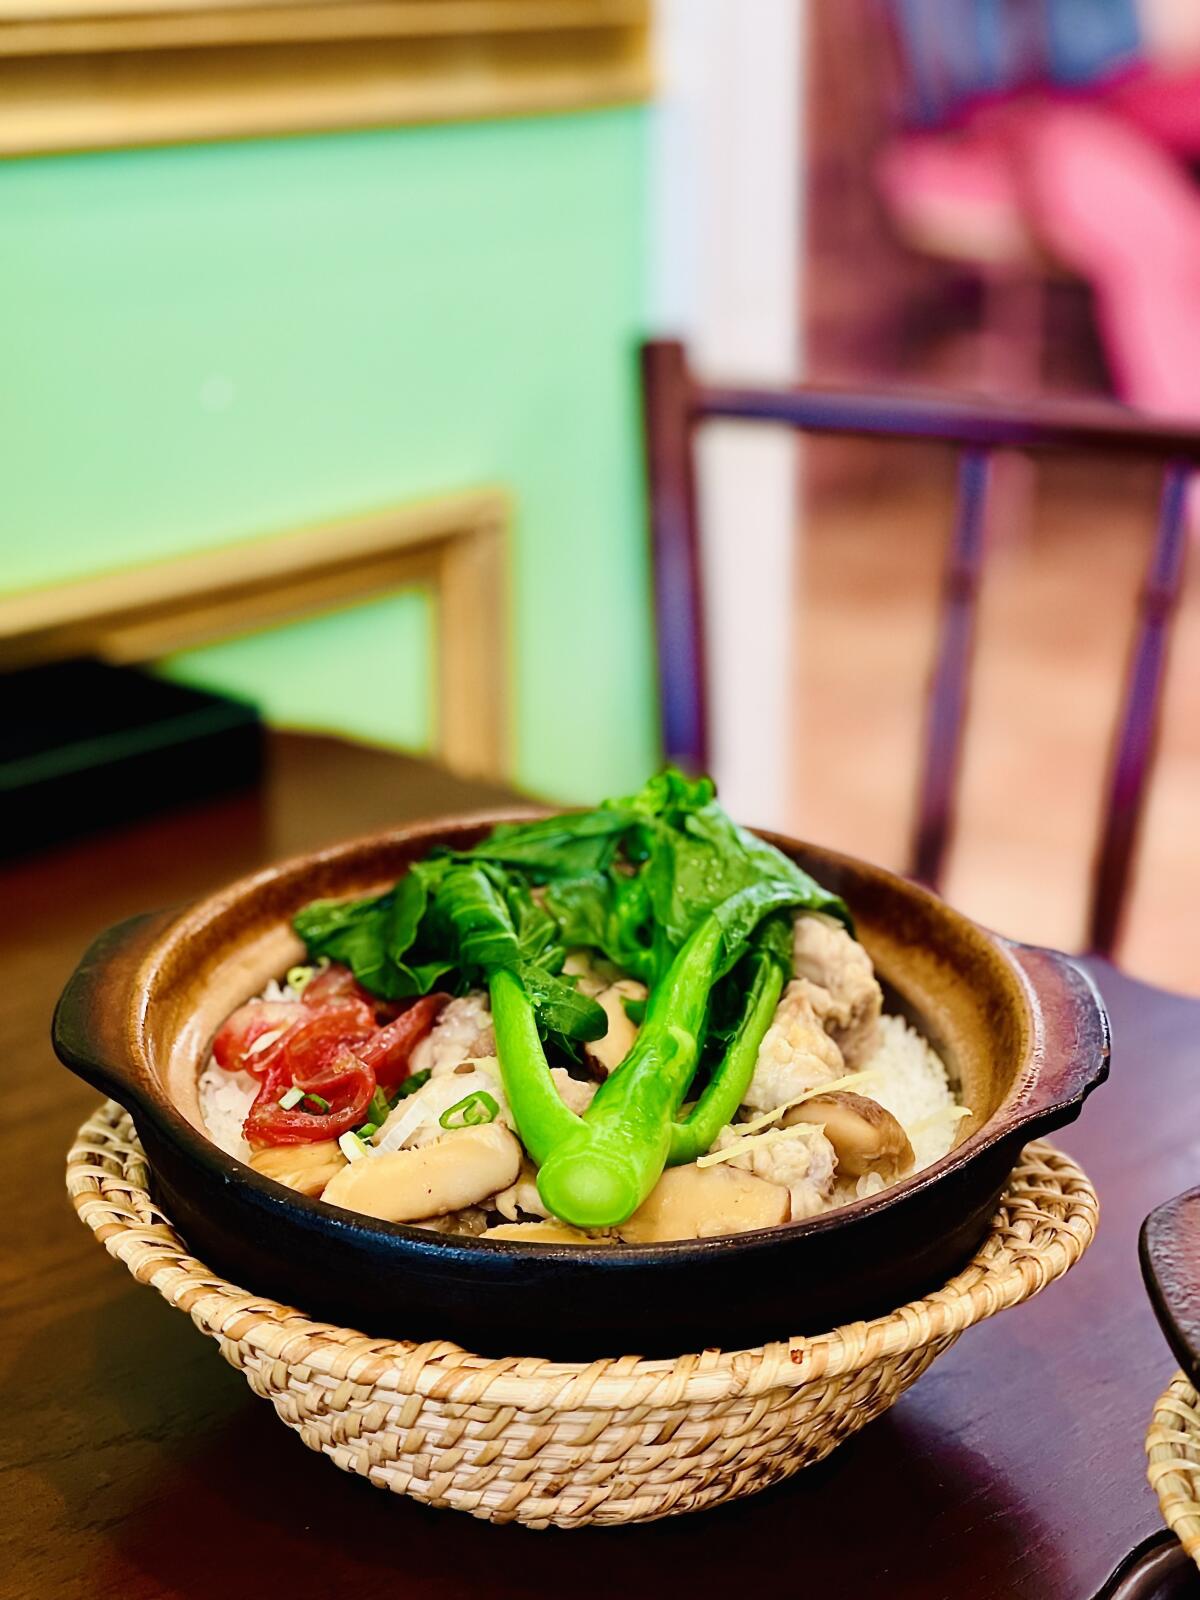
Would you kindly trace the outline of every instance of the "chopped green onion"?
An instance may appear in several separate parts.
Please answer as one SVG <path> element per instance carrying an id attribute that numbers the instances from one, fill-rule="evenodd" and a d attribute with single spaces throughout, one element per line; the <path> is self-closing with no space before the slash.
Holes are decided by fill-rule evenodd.
<path id="1" fill-rule="evenodd" d="M 304 1092 L 294 1086 L 286 1090 L 279 1098 L 278 1102 L 281 1108 L 289 1110 L 296 1106 L 304 1097 Z"/>
<path id="2" fill-rule="evenodd" d="M 391 1104 L 392 1108 L 401 1100 L 412 1094 L 424 1086 L 431 1076 L 431 1069 L 425 1069 L 410 1076 L 403 1081 L 392 1098 Z"/>
<path id="3" fill-rule="evenodd" d="M 348 1161 L 353 1162 L 364 1158 L 368 1153 L 362 1141 L 352 1132 L 345 1132 L 340 1137 L 338 1141 L 339 1146 Z"/>
<path id="4" fill-rule="evenodd" d="M 294 989 L 298 997 L 302 996 L 304 990 L 316 975 L 330 966 L 330 957 L 322 956 L 313 964 L 302 964 L 294 966 L 288 970 L 285 980 L 286 984 Z"/>
<path id="5" fill-rule="evenodd" d="M 391 1111 L 391 1105 L 383 1091 L 376 1087 L 366 1111 L 366 1119 L 360 1127 L 354 1130 L 357 1137 L 364 1141 L 370 1139 L 386 1121 Z"/>
<path id="6" fill-rule="evenodd" d="M 439 1126 L 448 1130 L 487 1124 L 495 1120 L 499 1113 L 498 1103 L 492 1095 L 485 1091 L 476 1090 L 446 1110 L 439 1119 Z"/>
<path id="7" fill-rule="evenodd" d="M 303 1097 L 306 1109 L 313 1108 L 320 1113 L 327 1113 L 330 1109 L 330 1102 L 320 1095 L 313 1093 L 305 1093 Z"/>

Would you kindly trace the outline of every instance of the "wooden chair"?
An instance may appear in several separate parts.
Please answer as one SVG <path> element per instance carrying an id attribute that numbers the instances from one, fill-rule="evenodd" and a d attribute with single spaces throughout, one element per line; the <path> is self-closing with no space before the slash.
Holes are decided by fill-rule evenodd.
<path id="1" fill-rule="evenodd" d="M 1200 432 L 1144 420 L 1108 404 L 1012 406 L 909 394 L 874 394 L 815 388 L 738 387 L 702 381 L 691 372 L 685 348 L 675 341 L 645 343 L 641 355 L 662 737 L 666 757 L 693 771 L 708 766 L 709 740 L 704 611 L 694 457 L 695 432 L 707 421 L 717 419 L 784 424 L 802 432 L 903 440 L 941 440 L 959 453 L 955 520 L 944 566 L 938 645 L 930 684 L 909 873 L 937 889 L 950 840 L 966 713 L 976 608 L 985 553 L 984 526 L 992 459 L 997 451 L 1075 451 L 1152 458 L 1164 466 L 1160 513 L 1138 606 L 1137 628 L 1116 729 L 1092 885 L 1088 924 L 1088 950 L 1110 956 L 1116 943 L 1153 756 L 1171 623 L 1181 583 L 1187 539 L 1187 478 L 1200 459 Z"/>

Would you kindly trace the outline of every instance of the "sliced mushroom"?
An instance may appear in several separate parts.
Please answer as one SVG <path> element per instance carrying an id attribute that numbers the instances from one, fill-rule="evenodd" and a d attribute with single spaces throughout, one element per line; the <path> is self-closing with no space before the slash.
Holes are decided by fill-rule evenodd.
<path id="1" fill-rule="evenodd" d="M 546 1244 L 567 1244 L 579 1246 L 601 1246 L 612 1245 L 619 1242 L 611 1236 L 590 1234 L 574 1228 L 556 1219 L 523 1223 L 507 1223 L 490 1228 L 481 1235 L 485 1239 Z"/>
<path id="2" fill-rule="evenodd" d="M 327 1186 L 323 1200 L 348 1210 L 395 1222 L 416 1221 L 473 1206 L 512 1184 L 521 1166 L 521 1146 L 508 1128 L 497 1121 L 486 1125 L 455 1130 L 431 1145 L 368 1156 L 347 1165 Z"/>
<path id="3" fill-rule="evenodd" d="M 886 1181 L 892 1180 L 912 1166 L 914 1154 L 905 1131 L 893 1114 L 871 1099 L 851 1092 L 836 1091 L 813 1097 L 789 1109 L 781 1119 L 784 1127 L 801 1123 L 820 1124 L 837 1155 L 839 1174 L 855 1178 L 876 1172 Z"/>
<path id="4" fill-rule="evenodd" d="M 329 1140 L 300 1145 L 269 1147 L 253 1154 L 249 1163 L 253 1169 L 277 1182 L 308 1196 L 319 1197 L 341 1169 L 349 1164 L 336 1141 Z"/>
<path id="5" fill-rule="evenodd" d="M 647 994 L 646 986 L 635 980 L 621 979 L 601 991 L 595 998 L 608 1017 L 608 1032 L 601 1038 L 584 1045 L 585 1058 L 606 1077 L 627 1057 L 637 1037 L 638 1027 L 627 1014 L 624 1004 L 625 999 L 645 1001 Z"/>
<path id="6" fill-rule="evenodd" d="M 667 1169 L 641 1207 L 618 1229 L 622 1239 L 631 1243 L 647 1243 L 733 1234 L 784 1223 L 789 1217 L 789 1190 L 723 1164 L 704 1168 L 689 1164 Z"/>

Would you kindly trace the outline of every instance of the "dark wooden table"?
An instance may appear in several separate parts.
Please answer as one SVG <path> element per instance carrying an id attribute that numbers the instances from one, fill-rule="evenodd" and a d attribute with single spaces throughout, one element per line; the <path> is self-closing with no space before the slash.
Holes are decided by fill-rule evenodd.
<path id="1" fill-rule="evenodd" d="M 1085 1164 L 1102 1194 L 1100 1238 L 1078 1269 L 1036 1301 L 969 1332 L 892 1411 L 792 1482 L 734 1506 L 636 1529 L 533 1532 L 497 1527 L 387 1496 L 306 1451 L 181 1314 L 136 1285 L 73 1218 L 63 1190 L 64 1152 L 96 1096 L 56 1064 L 46 1038 L 53 1001 L 91 933 L 133 911 L 179 902 L 275 857 L 414 816 L 495 801 L 496 790 L 465 784 L 411 761 L 315 739 L 274 740 L 264 790 L 51 852 L 0 873 L 0 1089 L 5 1257 L 0 1278 L 0 1350 L 4 1375 L 0 1595 L 88 1600 L 267 1595 L 295 1600 L 364 1595 L 515 1597 L 818 1595 L 1088 1600 L 1135 1547 L 1162 1529 L 1145 1477 L 1142 1438 L 1150 1407 L 1174 1368 L 1143 1294 L 1136 1263 L 1136 1228 L 1150 1207 L 1200 1179 L 1200 1003 L 1164 994 L 1096 965 L 1115 1028 L 1115 1073 L 1062 1143 Z M 1185 1577 L 1171 1592 L 1200 1592 L 1200 1582 L 1167 1552 L 1158 1565 Z"/>

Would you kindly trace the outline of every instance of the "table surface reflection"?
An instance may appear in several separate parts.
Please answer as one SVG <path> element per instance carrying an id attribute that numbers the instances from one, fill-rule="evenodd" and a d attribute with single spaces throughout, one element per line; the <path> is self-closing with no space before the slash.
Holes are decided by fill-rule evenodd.
<path id="1" fill-rule="evenodd" d="M 3 1157 L 0 1166 L 9 1249 L 0 1272 L 0 1331 L 6 1387 L 3 1460 L 7 1487 L 0 1594 L 85 1600 L 214 1595 L 474 1597 L 688 1594 L 696 1599 L 740 1592 L 1087 1600 L 1162 1523 L 1144 1475 L 1142 1439 L 1149 1412 L 1174 1367 L 1143 1293 L 1136 1258 L 1137 1227 L 1153 1205 L 1200 1180 L 1200 1003 L 1156 991 L 1097 961 L 1090 964 L 1113 1016 L 1114 1075 L 1061 1140 L 1095 1180 L 1103 1202 L 1099 1238 L 1079 1268 L 1034 1302 L 969 1331 L 890 1412 L 793 1481 L 733 1506 L 634 1529 L 535 1532 L 491 1525 L 382 1494 L 307 1452 L 178 1312 L 134 1284 L 73 1218 L 62 1187 L 65 1150 L 96 1095 L 56 1065 L 47 1038 L 52 1003 L 90 935 L 127 914 L 184 900 L 276 857 L 403 820 L 512 798 L 400 757 L 306 736 L 275 735 L 264 788 L 53 851 L 1 872 Z"/>

